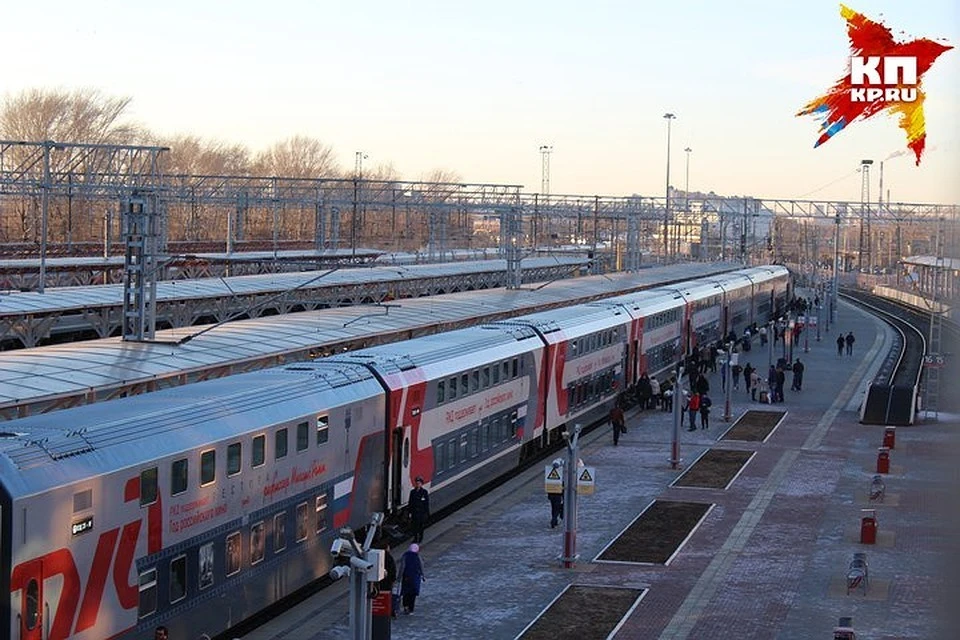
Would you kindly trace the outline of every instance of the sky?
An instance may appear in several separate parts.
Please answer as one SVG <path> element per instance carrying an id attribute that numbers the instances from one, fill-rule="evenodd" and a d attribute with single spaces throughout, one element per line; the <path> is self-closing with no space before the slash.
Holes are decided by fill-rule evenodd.
<path id="1" fill-rule="evenodd" d="M 532 193 L 541 189 L 541 145 L 551 145 L 550 193 L 663 196 L 666 182 L 666 111 L 677 115 L 671 124 L 671 185 L 685 188 L 687 159 L 692 191 L 771 198 L 860 200 L 860 159 L 884 160 L 884 189 L 893 201 L 960 204 L 960 5 L 956 0 L 849 0 L 849 7 L 891 27 L 896 37 L 944 38 L 956 48 L 944 54 L 924 77 L 927 150 L 919 167 L 906 154 L 906 137 L 894 118 L 882 115 L 851 125 L 816 150 L 819 122 L 794 114 L 844 75 L 849 55 L 845 25 L 836 2 L 678 0 L 674 2 L 460 1 L 181 1 L 8 2 L 0 17 L 4 53 L 0 76 L 0 97 L 31 88 L 96 88 L 112 96 L 131 98 L 130 118 L 161 134 L 191 134 L 245 145 L 255 152 L 292 135 L 312 136 L 334 147 L 343 168 L 352 169 L 356 150 L 367 153 L 366 166 L 390 163 L 405 179 L 416 179 L 437 168 L 456 171 L 465 182 L 519 184 Z M 879 173 L 874 165 L 870 197 L 876 198 Z"/>

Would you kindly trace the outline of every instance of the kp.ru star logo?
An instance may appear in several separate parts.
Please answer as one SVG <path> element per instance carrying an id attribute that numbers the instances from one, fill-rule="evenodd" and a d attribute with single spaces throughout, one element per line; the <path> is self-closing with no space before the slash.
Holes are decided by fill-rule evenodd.
<path id="1" fill-rule="evenodd" d="M 841 15 L 846 21 L 852 55 L 847 73 L 825 94 L 806 105 L 797 115 L 814 115 L 822 118 L 820 136 L 814 146 L 820 146 L 852 122 L 866 119 L 883 111 L 900 116 L 898 124 L 906 132 L 908 148 L 913 151 L 919 166 L 926 139 L 923 105 L 925 95 L 921 87 L 921 79 L 940 55 L 952 48 L 927 39 L 919 39 L 906 42 L 895 42 L 890 29 L 841 4 Z"/>

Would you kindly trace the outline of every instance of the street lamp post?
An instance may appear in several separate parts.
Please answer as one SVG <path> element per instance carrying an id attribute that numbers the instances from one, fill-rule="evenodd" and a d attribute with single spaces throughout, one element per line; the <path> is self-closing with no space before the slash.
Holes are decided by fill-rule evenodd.
<path id="1" fill-rule="evenodd" d="M 684 149 L 686 155 L 685 162 L 685 189 L 684 212 L 688 225 L 689 223 L 690 216 L 689 201 L 689 181 L 690 155 L 692 150 L 689 146 Z M 679 237 L 678 239 L 678 254 L 679 252 Z"/>
<path id="2" fill-rule="evenodd" d="M 667 259 L 669 254 L 669 231 L 670 209 L 670 156 L 671 134 L 671 122 L 676 116 L 672 113 L 664 113 L 664 118 L 667 122 L 667 138 L 666 161 L 666 177 L 665 200 L 664 231 L 663 247 L 664 249 L 664 263 Z"/>
<path id="3" fill-rule="evenodd" d="M 358 207 L 360 199 L 360 192 L 362 177 L 363 160 L 367 158 L 367 154 L 362 151 L 355 151 L 355 170 L 354 183 L 353 206 L 351 224 L 351 253 L 354 258 L 357 252 L 358 230 Z"/>

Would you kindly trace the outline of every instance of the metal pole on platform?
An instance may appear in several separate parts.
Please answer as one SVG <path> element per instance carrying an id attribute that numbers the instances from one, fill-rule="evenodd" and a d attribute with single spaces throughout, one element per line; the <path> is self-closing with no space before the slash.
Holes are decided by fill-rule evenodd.
<path id="1" fill-rule="evenodd" d="M 775 321 L 771 319 L 768 323 L 768 369 L 773 363 L 773 347 L 775 340 Z"/>
<path id="2" fill-rule="evenodd" d="M 681 461 L 680 456 L 680 431 L 682 420 L 682 402 L 683 392 L 681 383 L 684 373 L 684 368 L 681 364 L 677 370 L 676 382 L 672 391 L 673 395 L 672 414 L 673 419 L 672 432 L 671 455 L 670 463 L 672 469 L 678 469 Z"/>
<path id="3" fill-rule="evenodd" d="M 833 279 L 831 295 L 831 321 L 835 324 L 837 311 L 840 259 L 839 249 L 840 237 L 840 229 L 841 221 L 840 212 L 838 211 L 835 217 L 835 243 L 834 260 Z"/>
<path id="4" fill-rule="evenodd" d="M 579 457 L 578 452 L 578 440 L 582 429 L 580 424 L 575 424 L 572 436 L 567 432 L 563 433 L 567 449 L 567 459 L 565 471 L 564 500 L 564 547 L 562 560 L 564 568 L 572 568 L 576 561 L 577 492 L 576 488 Z"/>
<path id="5" fill-rule="evenodd" d="M 733 342 L 728 342 L 726 358 L 727 362 L 724 375 L 725 379 L 724 383 L 725 387 L 725 405 L 723 417 L 724 421 L 729 421 L 732 416 L 731 406 L 732 384 L 732 368 L 734 364 L 733 351 Z"/>

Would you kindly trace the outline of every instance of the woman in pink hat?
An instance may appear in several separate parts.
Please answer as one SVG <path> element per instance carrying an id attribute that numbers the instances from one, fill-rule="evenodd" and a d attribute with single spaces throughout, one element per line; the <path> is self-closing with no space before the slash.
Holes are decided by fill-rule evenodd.
<path id="1" fill-rule="evenodd" d="M 401 558 L 398 572 L 401 577 L 401 596 L 404 612 L 411 615 L 415 607 L 415 601 L 420 592 L 421 582 L 425 580 L 422 561 L 419 555 L 419 547 L 418 543 L 413 543 Z"/>

